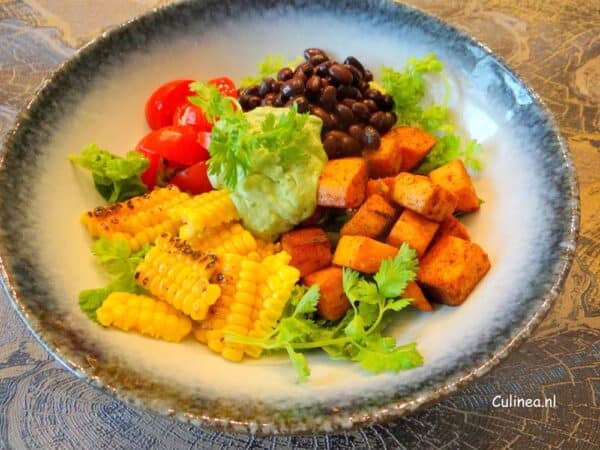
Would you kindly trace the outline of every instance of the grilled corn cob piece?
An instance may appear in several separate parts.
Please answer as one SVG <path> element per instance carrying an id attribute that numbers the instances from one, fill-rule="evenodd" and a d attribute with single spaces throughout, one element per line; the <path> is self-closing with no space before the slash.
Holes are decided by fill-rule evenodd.
<path id="1" fill-rule="evenodd" d="M 204 231 L 205 229 L 217 227 L 239 219 L 239 215 L 232 201 L 228 190 L 224 189 L 222 190 L 215 190 L 199 195 L 193 197 L 172 210 L 170 214 L 173 219 L 183 223 L 178 233 L 182 239 L 189 239 Z"/>
<path id="2" fill-rule="evenodd" d="M 252 252 L 247 256 L 229 253 L 221 256 L 215 277 L 221 286 L 222 294 L 218 301 L 210 308 L 207 318 L 198 325 L 194 332 L 197 339 L 207 344 L 214 351 L 220 353 L 223 357 L 232 361 L 240 361 L 245 353 L 257 357 L 262 353 L 260 349 L 239 344 L 225 342 L 226 334 L 244 336 L 263 337 L 273 329 L 281 315 L 294 285 L 299 280 L 299 271 L 288 265 L 290 257 L 285 251 L 261 259 L 256 252 Z"/>
<path id="3" fill-rule="evenodd" d="M 163 233 L 156 239 L 155 246 L 150 249 L 138 267 L 135 275 L 137 283 L 149 291 L 156 297 L 166 302 L 195 320 L 201 320 L 205 318 L 209 308 L 217 300 L 221 293 L 220 286 L 210 283 L 210 279 L 215 267 L 216 259 L 215 255 L 193 250 L 188 243 L 167 233 Z"/>
<path id="4" fill-rule="evenodd" d="M 300 277 L 300 271 L 294 267 L 289 266 L 290 256 L 285 251 L 278 254 L 266 257 L 263 261 L 263 267 L 268 270 L 269 268 L 264 290 L 261 294 L 259 303 L 255 309 L 252 322 L 252 328 L 248 331 L 248 336 L 258 338 L 263 337 L 270 333 L 276 326 L 282 314 L 294 286 Z M 247 355 L 257 358 L 262 352 L 262 348 L 253 346 L 246 346 L 244 350 Z"/>
<path id="5" fill-rule="evenodd" d="M 159 188 L 140 196 L 105 207 L 98 207 L 83 214 L 81 220 L 88 230 L 92 237 L 97 238 L 102 236 L 111 241 L 123 239 L 133 251 L 137 250 L 145 244 L 153 242 L 162 232 L 176 233 L 181 221 L 169 216 L 168 211 L 176 205 L 180 204 L 190 198 L 188 194 L 181 192 L 174 186 L 169 186 L 165 188 Z"/>
<path id="6" fill-rule="evenodd" d="M 105 326 L 112 326 L 125 331 L 135 331 L 151 337 L 172 342 L 179 342 L 190 333 L 192 325 L 190 319 L 167 304 L 144 295 L 137 295 L 126 292 L 112 292 L 103 302 L 96 312 L 98 321 Z"/>
<path id="7" fill-rule="evenodd" d="M 234 253 L 228 253 L 219 258 L 219 262 L 215 274 L 214 278 L 221 288 L 221 295 L 215 304 L 210 307 L 207 317 L 197 325 L 194 331 L 195 336 L 199 341 L 208 345 L 210 349 L 220 354 L 224 348 L 223 329 L 225 325 L 228 313 L 234 300 L 237 285 L 241 266 L 242 256 Z"/>
<path id="8" fill-rule="evenodd" d="M 227 253 L 235 253 L 244 256 L 257 250 L 257 242 L 250 232 L 245 229 L 238 223 L 208 229 L 189 241 L 191 246 L 196 250 L 207 251 L 217 255 L 221 255 Z"/>

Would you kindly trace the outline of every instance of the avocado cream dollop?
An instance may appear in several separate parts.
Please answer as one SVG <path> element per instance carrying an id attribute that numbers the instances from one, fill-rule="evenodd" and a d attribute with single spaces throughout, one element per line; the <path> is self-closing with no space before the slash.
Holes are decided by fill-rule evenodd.
<path id="1" fill-rule="evenodd" d="M 312 215 L 316 207 L 318 181 L 323 168 L 328 159 L 320 138 L 322 122 L 317 116 L 309 115 L 304 126 L 300 131 L 300 139 L 294 139 L 299 144 L 287 150 L 306 154 L 304 158 L 299 158 L 284 168 L 277 163 L 278 159 L 272 154 L 273 150 L 265 147 L 255 149 L 250 157 L 250 164 L 246 173 L 238 173 L 238 180 L 235 188 L 232 192 L 232 199 L 243 221 L 244 226 L 256 235 L 271 240 Z M 277 119 L 288 112 L 287 108 L 260 107 L 244 114 L 250 125 L 250 132 L 260 132 L 263 123 L 269 114 L 273 114 Z M 217 188 L 226 187 L 219 173 L 210 177 L 212 185 Z"/>

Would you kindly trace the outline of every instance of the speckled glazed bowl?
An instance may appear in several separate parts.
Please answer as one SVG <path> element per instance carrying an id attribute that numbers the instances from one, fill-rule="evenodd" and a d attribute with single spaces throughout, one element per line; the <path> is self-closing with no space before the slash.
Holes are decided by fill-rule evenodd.
<path id="1" fill-rule="evenodd" d="M 23 319 L 47 349 L 73 373 L 125 401 L 192 423 L 233 431 L 260 433 L 305 433 L 348 429 L 405 415 L 435 401 L 487 372 L 528 336 L 550 308 L 565 278 L 573 255 L 579 217 L 577 185 L 571 158 L 549 114 L 535 94 L 485 47 L 436 19 L 399 3 L 372 0 L 278 1 L 209 0 L 181 3 L 151 12 L 98 37 L 58 70 L 21 114 L 5 145 L 0 171 L 0 252 L 3 284 Z M 309 355 L 313 375 L 306 384 L 296 384 L 290 363 L 276 356 L 233 365 L 191 340 L 178 344 L 169 344 L 100 327 L 86 319 L 77 306 L 78 291 L 105 283 L 89 252 L 90 241 L 78 220 L 79 213 L 100 203 L 87 174 L 71 166 L 66 158 L 91 141 L 119 153 L 133 148 L 146 129 L 143 113 L 144 100 L 160 83 L 177 78 L 205 79 L 226 74 L 238 80 L 252 73 L 265 54 L 280 52 L 292 57 L 312 46 L 322 47 L 339 60 L 352 53 L 376 72 L 383 63 L 401 69 L 407 58 L 434 51 L 446 64 L 452 90 L 451 104 L 462 132 L 480 140 L 486 148 L 484 172 L 474 180 L 478 193 L 486 201 L 480 212 L 464 218 L 474 239 L 490 253 L 492 269 L 461 308 L 440 307 L 433 313 L 402 312 L 389 331 L 401 342 L 416 340 L 425 359 L 424 367 L 396 374 L 370 375 L 349 364 L 331 361 L 320 355 Z M 431 79 L 433 97 L 440 95 L 439 80 Z"/>

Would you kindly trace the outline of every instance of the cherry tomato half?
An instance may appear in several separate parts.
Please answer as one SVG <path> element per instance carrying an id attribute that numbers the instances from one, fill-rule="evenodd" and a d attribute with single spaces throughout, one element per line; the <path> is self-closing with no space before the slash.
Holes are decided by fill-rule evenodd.
<path id="1" fill-rule="evenodd" d="M 208 122 L 202 110 L 197 106 L 189 103 L 178 106 L 173 116 L 173 125 L 190 125 L 200 132 L 208 132 L 212 130 L 212 124 Z"/>
<path id="2" fill-rule="evenodd" d="M 185 80 L 175 80 L 164 84 L 154 91 L 146 102 L 145 111 L 147 123 L 153 129 L 158 129 L 173 123 L 173 116 L 178 106 L 189 103 L 187 98 L 194 93 L 189 89 L 189 85 L 193 80 L 183 79 Z"/>
<path id="3" fill-rule="evenodd" d="M 147 169 L 142 173 L 140 177 L 143 183 L 151 190 L 155 187 L 159 173 L 162 171 L 162 158 L 159 154 L 146 151 L 142 149 L 138 148 L 136 150 L 148 159 L 149 165 Z"/>
<path id="4" fill-rule="evenodd" d="M 177 173 L 170 181 L 170 183 L 175 185 L 180 189 L 195 195 L 207 192 L 213 189 L 207 174 L 207 165 L 206 161 L 201 161 Z"/>
<path id="5" fill-rule="evenodd" d="M 230 78 L 226 77 L 220 77 L 209 80 L 208 82 L 216 86 L 223 95 L 238 98 L 238 94 L 237 89 L 234 83 Z"/>
<path id="6" fill-rule="evenodd" d="M 176 126 L 168 126 L 152 131 L 143 138 L 138 144 L 136 148 L 143 153 L 155 153 L 170 161 L 188 166 L 209 158 L 208 149 L 202 146 L 198 141 L 198 133 L 192 126 L 186 125 L 178 125 Z"/>

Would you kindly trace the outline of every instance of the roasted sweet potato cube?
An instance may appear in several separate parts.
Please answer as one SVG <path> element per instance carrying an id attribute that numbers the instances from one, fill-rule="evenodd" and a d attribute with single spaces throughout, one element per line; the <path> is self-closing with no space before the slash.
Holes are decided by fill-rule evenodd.
<path id="1" fill-rule="evenodd" d="M 451 192 L 457 197 L 457 203 L 456 210 L 462 213 L 466 213 L 478 210 L 480 207 L 479 201 L 471 179 L 462 161 L 458 159 L 446 164 L 430 172 L 429 177 L 434 183 L 439 185 Z"/>
<path id="2" fill-rule="evenodd" d="M 432 245 L 440 239 L 445 236 L 452 236 L 460 238 L 465 240 L 470 241 L 470 237 L 467 229 L 464 224 L 451 214 L 442 222 L 440 224 L 436 234 L 432 242 Z"/>
<path id="3" fill-rule="evenodd" d="M 445 236 L 434 244 L 421 261 L 417 279 L 430 298 L 443 303 L 454 306 L 462 304 L 490 268 L 490 262 L 488 256 L 478 244 L 452 236 Z"/>
<path id="4" fill-rule="evenodd" d="M 416 282 L 408 282 L 406 289 L 402 295 L 403 298 L 409 298 L 414 300 L 410 304 L 421 311 L 432 311 L 433 309 L 432 305 L 429 302 Z"/>
<path id="5" fill-rule="evenodd" d="M 404 241 L 417 252 L 417 256 L 420 258 L 424 255 L 426 250 L 433 238 L 439 226 L 437 222 L 432 221 L 419 214 L 407 209 L 405 209 L 401 214 L 388 235 L 386 242 L 391 245 L 399 248 Z"/>
<path id="6" fill-rule="evenodd" d="M 373 178 L 392 176 L 397 174 L 401 171 L 402 163 L 402 152 L 398 145 L 394 132 L 389 132 L 381 138 L 380 146 L 376 149 L 363 151 L 363 157 L 368 161 L 369 176 Z"/>
<path id="7" fill-rule="evenodd" d="M 399 171 L 410 171 L 418 165 L 435 145 L 436 141 L 435 137 L 418 128 L 410 127 L 398 127 L 391 132 L 394 136 L 397 147 L 402 154 L 402 164 Z"/>
<path id="8" fill-rule="evenodd" d="M 368 179 L 367 185 L 366 196 L 368 197 L 372 195 L 377 194 L 384 198 L 387 201 L 391 201 L 391 193 L 395 177 L 385 177 L 387 178 Z"/>
<path id="9" fill-rule="evenodd" d="M 318 284 L 320 289 L 320 298 L 317 307 L 318 314 L 325 319 L 334 321 L 343 317 L 350 307 L 350 304 L 343 290 L 343 270 L 339 267 L 332 266 L 312 273 L 304 277 L 304 283 L 310 287 L 314 284 Z"/>
<path id="10" fill-rule="evenodd" d="M 384 234 L 392 224 L 396 215 L 395 209 L 380 195 L 375 194 L 367 198 L 355 214 L 340 230 L 340 235 L 355 235 L 376 238 Z"/>
<path id="11" fill-rule="evenodd" d="M 318 186 L 317 201 L 320 206 L 343 208 L 358 208 L 363 202 L 366 195 L 366 186 L 368 179 L 368 169 L 365 159 L 358 157 L 351 157 L 347 158 L 335 159 L 327 162 L 321 174 Z"/>
<path id="12" fill-rule="evenodd" d="M 331 265 L 332 255 L 330 245 L 327 235 L 321 228 L 312 227 L 295 230 L 282 234 L 281 239 L 281 243 L 282 249 L 288 253 L 291 257 L 290 265 L 294 266 L 300 271 L 300 275 L 304 276 L 325 267 Z"/>
<path id="13" fill-rule="evenodd" d="M 379 269 L 381 262 L 385 259 L 393 257 L 397 254 L 398 249 L 389 245 L 364 236 L 342 236 L 335 251 L 333 259 L 334 264 L 340 266 L 349 267 L 355 270 L 365 273 L 376 273 Z"/>
<path id="14" fill-rule="evenodd" d="M 440 222 L 452 214 L 455 209 L 457 199 L 453 194 L 442 187 L 433 183 L 428 177 L 405 172 L 401 172 L 395 179 L 392 194 L 392 198 L 395 202 L 404 207 L 420 214 L 433 221 Z"/>

